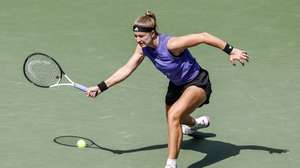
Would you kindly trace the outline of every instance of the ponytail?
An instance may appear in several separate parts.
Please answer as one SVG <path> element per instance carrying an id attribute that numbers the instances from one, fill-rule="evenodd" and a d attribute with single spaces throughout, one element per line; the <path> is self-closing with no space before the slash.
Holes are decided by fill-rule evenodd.
<path id="1" fill-rule="evenodd" d="M 152 11 L 148 10 L 145 12 L 145 16 L 151 17 L 154 21 L 156 27 L 156 16 L 155 15 Z"/>

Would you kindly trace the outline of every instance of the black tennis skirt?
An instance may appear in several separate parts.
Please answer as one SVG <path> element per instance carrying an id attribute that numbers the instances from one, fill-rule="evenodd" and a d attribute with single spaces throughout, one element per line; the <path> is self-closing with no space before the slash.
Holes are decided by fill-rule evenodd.
<path id="1" fill-rule="evenodd" d="M 171 105 L 175 103 L 180 97 L 185 89 L 190 86 L 196 86 L 201 88 L 205 90 L 206 96 L 207 98 L 205 102 L 198 107 L 200 107 L 205 104 L 208 104 L 209 102 L 210 96 L 212 92 L 211 85 L 211 83 L 209 79 L 209 75 L 207 70 L 203 69 L 201 69 L 200 72 L 195 79 L 185 84 L 178 86 L 173 83 L 170 81 L 168 86 L 168 90 L 166 95 L 165 97 L 165 101 L 166 105 Z"/>

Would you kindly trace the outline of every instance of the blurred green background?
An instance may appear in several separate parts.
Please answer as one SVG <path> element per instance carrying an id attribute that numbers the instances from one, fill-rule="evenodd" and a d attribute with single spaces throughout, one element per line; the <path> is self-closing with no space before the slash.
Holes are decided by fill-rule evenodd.
<path id="1" fill-rule="evenodd" d="M 1 93 L 0 114 L 0 168 L 38 167 L 49 168 L 83 168 L 113 168 L 117 167 L 128 168 L 149 168 L 164 167 L 167 155 L 167 131 L 164 113 L 164 97 L 168 81 L 153 66 L 147 58 L 129 79 L 111 89 L 96 99 L 89 99 L 76 90 L 69 88 L 43 89 L 35 87 L 24 79 L 22 69 L 23 61 L 31 52 L 44 52 L 54 57 L 73 80 L 89 86 L 95 84 L 109 76 L 129 59 L 136 45 L 130 28 L 136 17 L 143 15 L 145 10 L 150 9 L 156 13 L 160 32 L 170 34 L 175 36 L 206 31 L 223 39 L 237 47 L 246 49 L 251 57 L 250 63 L 244 67 L 239 65 L 235 67 L 231 66 L 225 54 L 221 51 L 205 45 L 197 46 L 190 50 L 204 68 L 208 69 L 213 86 L 213 93 L 210 104 L 194 112 L 194 116 L 209 115 L 212 119 L 212 126 L 202 131 L 217 136 L 196 141 L 188 137 L 184 138 L 183 148 L 178 161 L 180 167 L 219 167 L 226 168 L 241 167 L 245 168 L 262 167 L 267 168 L 298 167 L 300 153 L 299 130 L 300 104 L 299 51 L 300 15 L 299 8 L 300 2 L 296 0 L 264 0 L 241 1 L 233 0 L 220 1 L 214 0 L 183 1 L 169 0 L 160 1 L 114 0 L 83 0 L 79 1 L 63 0 L 44 1 L 36 0 L 1 0 L 0 11 L 0 89 Z M 99 145 L 112 149 L 127 151 L 120 155 L 97 149 L 84 149 L 70 148 L 56 144 L 52 141 L 56 136 L 75 135 L 92 139 Z M 288 149 L 289 153 L 277 154 L 269 154 L 265 149 Z M 253 150 L 244 150 L 242 146 Z M 144 148 L 145 150 L 129 151 Z"/>

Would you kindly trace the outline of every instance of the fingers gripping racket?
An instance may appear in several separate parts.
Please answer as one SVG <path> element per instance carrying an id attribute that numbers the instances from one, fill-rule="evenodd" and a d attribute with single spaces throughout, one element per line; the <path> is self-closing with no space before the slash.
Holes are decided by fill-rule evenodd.
<path id="1" fill-rule="evenodd" d="M 27 57 L 24 63 L 23 67 L 23 71 L 26 78 L 29 81 L 35 85 L 39 87 L 46 88 L 50 88 L 60 86 L 71 86 L 85 92 L 87 91 L 87 87 L 77 83 L 73 82 L 64 72 L 58 62 L 51 57 L 43 53 L 33 53 Z"/>

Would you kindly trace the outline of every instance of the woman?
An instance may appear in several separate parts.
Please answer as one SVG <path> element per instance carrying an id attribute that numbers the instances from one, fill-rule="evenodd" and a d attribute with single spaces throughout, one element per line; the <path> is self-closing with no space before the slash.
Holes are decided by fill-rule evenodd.
<path id="1" fill-rule="evenodd" d="M 165 168 L 177 168 L 176 160 L 179 154 L 183 134 L 190 134 L 199 128 L 208 127 L 210 122 L 208 117 L 205 116 L 194 119 L 191 114 L 196 108 L 209 103 L 209 99 L 211 92 L 211 87 L 207 71 L 200 67 L 187 48 L 196 46 L 200 44 L 206 44 L 221 49 L 229 55 L 230 62 L 234 65 L 237 60 L 243 65 L 249 58 L 246 52 L 233 47 L 222 40 L 208 33 L 191 34 L 178 37 L 174 37 L 158 33 L 156 29 L 156 18 L 153 12 L 147 11 L 144 15 L 137 18 L 134 23 L 133 28 L 134 36 L 137 43 L 136 49 L 128 62 L 107 79 L 103 81 L 96 86 L 90 87 L 87 92 L 87 96 L 95 97 L 107 89 L 127 78 L 141 63 L 146 55 L 153 63 L 154 66 L 166 76 L 170 80 L 165 101 L 165 107 L 168 126 L 168 157 Z"/>

